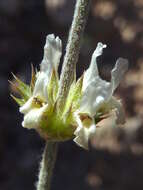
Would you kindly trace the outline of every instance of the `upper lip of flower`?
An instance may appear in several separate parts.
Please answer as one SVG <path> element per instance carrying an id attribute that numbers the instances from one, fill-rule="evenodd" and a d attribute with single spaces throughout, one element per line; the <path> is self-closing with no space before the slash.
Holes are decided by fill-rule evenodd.
<path id="1" fill-rule="evenodd" d="M 120 58 L 117 61 L 115 65 L 115 66 L 111 72 L 111 81 L 110 83 L 101 79 L 98 73 L 97 62 L 97 57 L 101 55 L 103 51 L 103 48 L 107 47 L 101 43 L 98 43 L 97 47 L 93 54 L 89 68 L 85 73 L 83 81 L 83 96 L 80 109 L 83 111 L 84 110 L 88 110 L 91 115 L 95 115 L 96 112 L 100 104 L 102 104 L 102 102 L 108 102 L 111 98 L 114 91 L 116 89 L 128 68 L 128 62 L 126 59 Z"/>
<path id="2" fill-rule="evenodd" d="M 42 62 L 40 66 L 40 70 L 39 75 L 35 84 L 33 95 L 39 95 L 39 94 L 47 100 L 48 100 L 47 91 L 47 86 L 49 82 L 52 72 L 53 69 L 57 72 L 58 67 L 60 60 L 62 52 L 62 43 L 59 37 L 55 37 L 53 34 L 49 34 L 46 39 L 46 43 L 44 49 L 44 56 Z"/>

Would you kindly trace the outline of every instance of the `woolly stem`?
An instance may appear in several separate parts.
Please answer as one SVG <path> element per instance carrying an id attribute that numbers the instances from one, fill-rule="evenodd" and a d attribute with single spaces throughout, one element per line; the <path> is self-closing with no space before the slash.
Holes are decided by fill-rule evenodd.
<path id="1" fill-rule="evenodd" d="M 67 97 L 70 87 L 71 83 L 73 82 L 76 71 L 76 64 L 78 60 L 79 54 L 82 35 L 84 30 L 87 18 L 89 8 L 90 0 L 77 0 L 75 8 L 74 16 L 72 24 L 70 31 L 67 45 L 66 49 L 66 53 L 64 59 L 60 81 L 60 85 L 58 95 L 58 99 L 57 106 L 62 110 L 64 106 L 63 105 L 65 104 L 65 100 Z M 47 142 L 45 148 L 40 166 L 39 179 L 37 186 L 37 190 L 50 190 L 50 186 L 52 174 L 56 158 L 57 147 L 57 143 L 53 142 Z"/>
<path id="2" fill-rule="evenodd" d="M 61 112 L 63 108 L 65 103 L 65 100 L 69 91 L 71 83 L 73 82 L 76 71 L 76 64 L 78 60 L 80 48 L 81 40 L 82 36 L 85 26 L 89 9 L 90 0 L 77 0 L 75 8 L 74 16 L 71 27 L 70 31 L 67 45 L 66 49 L 66 53 L 64 59 L 60 81 L 60 83 L 58 95 L 58 106 L 61 110 Z"/>
<path id="3" fill-rule="evenodd" d="M 46 142 L 45 148 L 43 153 L 42 160 L 40 164 L 40 169 L 37 186 L 37 190 L 50 190 L 51 180 L 52 175 L 56 159 L 57 151 L 57 143 L 55 142 Z"/>

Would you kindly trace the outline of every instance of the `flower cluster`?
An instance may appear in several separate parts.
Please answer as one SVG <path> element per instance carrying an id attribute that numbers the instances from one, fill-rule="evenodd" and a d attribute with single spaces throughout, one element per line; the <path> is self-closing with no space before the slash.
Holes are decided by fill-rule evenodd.
<path id="1" fill-rule="evenodd" d="M 125 120 L 121 102 L 112 96 L 115 89 L 116 89 L 128 67 L 128 62 L 126 59 L 120 58 L 117 61 L 114 68 L 111 72 L 111 83 L 101 79 L 98 72 L 97 63 L 97 57 L 101 55 L 106 45 L 98 42 L 97 47 L 92 56 L 91 62 L 89 67 L 82 76 L 78 80 L 74 80 L 71 86 L 67 97 L 65 103 L 62 113 L 57 107 L 59 83 L 58 68 L 62 52 L 62 43 L 60 39 L 52 34 L 47 36 L 46 43 L 44 49 L 44 56 L 40 66 L 40 71 L 35 73 L 33 68 L 32 71 L 32 76 L 31 83 L 29 86 L 25 84 L 16 77 L 14 76 L 17 82 L 16 88 L 21 96 L 21 98 L 17 98 L 13 96 L 15 100 L 20 106 L 20 112 L 24 114 L 24 118 L 22 124 L 23 127 L 30 129 L 36 129 L 43 138 L 47 140 L 58 141 L 64 141 L 73 138 L 76 143 L 83 148 L 88 149 L 88 143 L 89 139 L 93 137 L 96 131 L 96 128 L 99 122 L 105 118 L 112 116 L 112 112 L 116 113 L 114 121 L 117 124 L 123 124 Z"/>

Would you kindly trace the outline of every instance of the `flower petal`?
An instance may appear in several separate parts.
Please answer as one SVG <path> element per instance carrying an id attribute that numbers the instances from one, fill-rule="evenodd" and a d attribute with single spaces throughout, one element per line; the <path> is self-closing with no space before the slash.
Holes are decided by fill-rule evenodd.
<path id="1" fill-rule="evenodd" d="M 128 60 L 123 58 L 119 58 L 116 62 L 115 66 L 111 72 L 111 86 L 112 90 L 111 95 L 115 89 L 116 89 L 123 77 L 128 68 Z"/>
<path id="2" fill-rule="evenodd" d="M 47 36 L 46 43 L 44 49 L 44 57 L 40 66 L 40 71 L 37 78 L 34 89 L 33 94 L 35 96 L 39 95 L 42 98 L 48 100 L 47 89 L 48 83 L 50 79 L 52 72 L 53 68 L 56 72 L 57 75 L 58 64 L 59 66 L 60 59 L 62 52 L 62 43 L 58 36 L 55 38 L 54 34 L 52 34 Z"/>
<path id="3" fill-rule="evenodd" d="M 33 105 L 33 97 L 31 97 L 24 105 L 19 108 L 20 113 L 26 114 L 27 113 L 32 109 Z"/>
<path id="4" fill-rule="evenodd" d="M 83 125 L 83 124 L 78 115 L 77 113 L 76 116 L 76 121 L 78 125 L 77 129 L 75 130 L 74 135 L 77 136 L 73 139 L 75 143 L 76 142 L 80 147 L 86 148 L 84 149 L 88 149 L 88 145 L 89 139 L 93 137 L 95 133 L 96 129 L 96 125 L 94 124 L 94 120 L 93 122 L 88 128 L 84 126 Z"/>
<path id="5" fill-rule="evenodd" d="M 85 112 L 89 113 L 90 114 L 92 115 L 90 116 L 94 116 L 96 112 L 102 103 L 107 100 L 110 92 L 110 83 L 103 80 L 99 78 L 95 78 L 97 79 L 91 82 L 83 93 L 83 96 L 80 107 L 80 111 L 84 113 Z"/>
<path id="6" fill-rule="evenodd" d="M 85 73 L 83 83 L 83 91 L 86 89 L 91 82 L 92 81 L 96 79 L 96 77 L 100 77 L 98 75 L 97 60 L 97 57 L 101 55 L 102 55 L 104 47 L 105 49 L 106 47 L 106 45 L 101 43 L 100 41 L 97 45 L 97 46 L 92 56 L 91 62 L 89 68 Z"/>
<path id="7" fill-rule="evenodd" d="M 97 57 L 101 55 L 102 55 L 104 47 L 105 49 L 106 47 L 106 45 L 99 42 L 97 45 L 97 47 L 94 52 L 92 56 L 91 63 L 89 69 L 85 72 L 83 82 L 83 97 L 81 103 L 80 111 L 89 113 L 93 116 L 94 116 L 97 109 L 101 103 L 102 102 L 107 98 L 109 91 L 110 83 L 103 80 L 99 77 L 97 65 Z"/>
<path id="8" fill-rule="evenodd" d="M 120 58 L 118 59 L 114 68 L 111 73 L 111 81 L 110 83 L 106 81 L 101 79 L 98 73 L 98 71 L 96 59 L 98 56 L 102 54 L 103 50 L 106 46 L 101 43 L 98 43 L 97 47 L 93 54 L 91 62 L 89 69 L 85 72 L 83 83 L 83 97 L 81 101 L 80 110 L 81 112 L 86 113 L 84 112 L 91 114 L 91 116 L 94 116 L 95 115 L 97 111 L 104 102 L 108 102 L 111 98 L 114 91 L 116 89 L 120 82 L 123 77 L 124 74 L 127 70 L 128 66 L 128 62 L 126 59 Z"/>
<path id="9" fill-rule="evenodd" d="M 49 74 L 50 75 L 52 69 L 55 68 L 53 69 L 57 70 L 60 60 L 62 52 L 62 43 L 58 36 L 55 38 L 54 34 L 49 34 L 51 35 L 48 35 L 46 39 L 46 43 L 44 49 L 44 56 L 42 61 L 40 70 L 46 73 L 50 78 Z"/>
<path id="10" fill-rule="evenodd" d="M 44 105 L 43 107 L 39 108 L 35 108 L 31 110 L 24 116 L 24 121 L 23 119 L 22 126 L 29 129 L 30 129 L 39 127 L 41 120 L 42 117 L 48 106 L 49 105 Z"/>
<path id="11" fill-rule="evenodd" d="M 117 116 L 116 119 L 116 123 L 119 124 L 124 124 L 125 122 L 125 115 L 123 107 L 121 102 L 119 101 L 121 100 L 116 100 L 113 96 L 109 102 L 109 106 L 110 105 L 112 109 L 115 109 L 116 115 Z"/>
<path id="12" fill-rule="evenodd" d="M 49 81 L 49 78 L 46 73 L 42 72 L 39 72 L 36 82 L 34 87 L 33 96 L 39 96 L 45 100 L 48 100 L 47 86 Z"/>

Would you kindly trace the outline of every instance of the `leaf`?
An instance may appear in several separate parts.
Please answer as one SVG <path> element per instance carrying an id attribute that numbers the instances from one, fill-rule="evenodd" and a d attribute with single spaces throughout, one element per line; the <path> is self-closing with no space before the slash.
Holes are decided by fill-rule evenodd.
<path id="1" fill-rule="evenodd" d="M 83 80 L 83 76 L 81 76 L 79 80 L 75 83 L 76 82 L 73 82 L 70 88 L 70 89 L 67 100 L 66 99 L 66 103 L 63 115 L 67 115 L 68 112 L 69 114 L 69 109 L 72 113 L 73 112 L 78 109 L 80 105 L 80 101 L 82 96 L 82 90 Z"/>
<path id="2" fill-rule="evenodd" d="M 31 84 L 30 82 L 31 91 L 33 92 L 36 80 L 36 75 L 33 65 L 31 63 Z"/>
<path id="3" fill-rule="evenodd" d="M 10 82 L 16 89 L 20 95 L 24 100 L 28 100 L 31 96 L 31 91 L 30 86 L 27 85 L 19 79 L 18 80 L 18 76 L 17 78 L 12 72 L 12 74 L 16 81 L 16 83 L 14 83 L 10 81 Z"/>
<path id="4" fill-rule="evenodd" d="M 54 103 L 56 100 L 58 90 L 59 84 L 58 83 L 59 81 L 57 72 L 54 68 L 52 71 L 52 72 L 48 87 L 48 99 L 52 102 L 50 103 Z"/>
<path id="5" fill-rule="evenodd" d="M 74 106 L 72 106 L 74 110 L 72 111 L 75 111 L 80 105 L 80 101 L 82 96 L 82 92 L 83 80 L 83 76 L 81 76 L 77 82 L 75 86 L 75 88 L 73 94 L 72 105 Z"/>
<path id="6" fill-rule="evenodd" d="M 25 104 L 25 100 L 23 99 L 17 98 L 11 94 L 10 96 L 14 99 L 19 106 L 23 106 Z"/>

